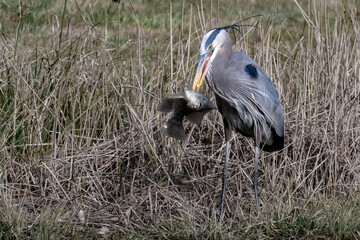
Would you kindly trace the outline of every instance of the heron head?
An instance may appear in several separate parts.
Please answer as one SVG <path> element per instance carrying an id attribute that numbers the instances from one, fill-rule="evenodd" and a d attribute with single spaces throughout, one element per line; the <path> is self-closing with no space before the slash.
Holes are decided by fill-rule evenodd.
<path id="1" fill-rule="evenodd" d="M 240 30 L 242 26 L 246 26 L 257 27 L 258 20 L 254 25 L 243 25 L 242 23 L 248 20 L 253 18 L 263 16 L 261 15 L 253 15 L 238 22 L 230 25 L 218 28 L 213 29 L 206 33 L 203 38 L 201 43 L 199 53 L 200 51 L 200 56 L 198 65 L 193 84 L 192 91 L 198 91 L 201 86 L 206 75 L 207 75 L 212 64 L 217 55 L 223 54 L 225 53 L 221 51 L 222 49 L 231 50 L 232 42 L 230 37 L 227 31 L 232 30 L 239 32 L 241 35 L 241 30 Z"/>
<path id="2" fill-rule="evenodd" d="M 204 79 L 210 68 L 212 63 L 218 52 L 221 47 L 230 40 L 231 41 L 230 37 L 225 28 L 217 28 L 211 30 L 205 34 L 202 40 L 199 51 L 200 56 L 197 69 L 194 80 L 192 90 L 199 91 Z M 230 45 L 231 48 L 231 44 Z"/>

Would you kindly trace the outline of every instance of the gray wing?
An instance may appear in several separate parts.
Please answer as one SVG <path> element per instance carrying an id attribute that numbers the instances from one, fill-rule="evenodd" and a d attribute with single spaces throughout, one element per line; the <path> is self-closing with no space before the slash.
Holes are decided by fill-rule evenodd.
<path id="1" fill-rule="evenodd" d="M 261 68 L 253 59 L 241 52 L 234 52 L 226 66 L 221 76 L 217 76 L 212 79 L 214 83 L 213 90 L 222 98 L 227 101 L 230 105 L 238 110 L 239 114 L 247 115 L 243 111 L 247 109 L 253 119 L 257 119 L 261 122 L 266 121 L 276 132 L 279 136 L 283 136 L 284 127 L 283 126 L 284 122 L 283 117 L 283 113 L 278 94 L 274 85 Z M 251 119 L 247 119 L 251 123 Z"/>
<path id="2" fill-rule="evenodd" d="M 184 106 L 186 105 L 186 101 L 184 96 L 185 95 L 176 93 L 169 96 L 165 99 L 158 105 L 157 110 L 158 111 L 166 113 L 173 111 L 179 106 Z"/>
<path id="3" fill-rule="evenodd" d="M 205 110 L 203 111 L 196 111 L 192 112 L 189 114 L 185 115 L 185 118 L 194 123 L 197 125 L 201 125 L 200 124 L 205 114 L 209 111 L 211 110 Z"/>
<path id="4" fill-rule="evenodd" d="M 178 116 L 174 115 L 173 117 L 169 119 L 167 123 L 163 126 L 162 131 L 164 135 L 177 139 L 184 142 L 187 140 L 187 136 L 184 129 L 182 122 L 182 117 L 184 116 Z"/>
<path id="5" fill-rule="evenodd" d="M 176 93 L 169 96 L 160 103 L 157 108 L 158 111 L 166 113 L 173 112 L 174 110 L 174 114 L 171 117 L 162 128 L 162 131 L 164 135 L 177 139 L 181 141 L 185 141 L 187 140 L 187 136 L 183 127 L 182 121 L 184 116 L 184 109 L 186 109 L 186 105 L 187 101 L 186 101 L 184 96 L 185 95 Z"/>
<path id="6" fill-rule="evenodd" d="M 280 136 L 284 136 L 284 116 L 282 106 L 280 101 L 279 96 L 274 85 L 268 77 L 260 67 L 258 67 L 261 74 L 258 75 L 262 77 L 258 80 L 257 89 L 264 94 L 256 95 L 255 96 L 256 101 L 262 106 L 263 111 L 266 111 L 270 115 L 272 119 L 269 119 L 276 132 Z"/>

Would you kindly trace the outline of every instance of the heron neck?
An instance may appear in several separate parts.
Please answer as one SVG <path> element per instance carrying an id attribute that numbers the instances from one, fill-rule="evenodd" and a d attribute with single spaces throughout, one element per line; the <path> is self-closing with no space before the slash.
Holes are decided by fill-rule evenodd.
<path id="1" fill-rule="evenodd" d="M 217 54 L 213 61 L 212 65 L 213 67 L 213 73 L 216 77 L 214 78 L 221 79 L 221 74 L 224 74 L 226 66 L 229 61 L 231 56 L 232 50 L 231 46 L 226 46 L 219 49 Z"/>

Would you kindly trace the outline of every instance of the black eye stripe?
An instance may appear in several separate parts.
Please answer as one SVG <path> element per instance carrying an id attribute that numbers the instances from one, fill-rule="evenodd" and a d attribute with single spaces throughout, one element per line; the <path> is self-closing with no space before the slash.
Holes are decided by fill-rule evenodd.
<path id="1" fill-rule="evenodd" d="M 214 40 L 219 33 L 222 29 L 223 28 L 218 28 L 214 30 L 210 35 L 207 40 L 205 44 L 205 46 L 207 46 L 211 45 Z"/>

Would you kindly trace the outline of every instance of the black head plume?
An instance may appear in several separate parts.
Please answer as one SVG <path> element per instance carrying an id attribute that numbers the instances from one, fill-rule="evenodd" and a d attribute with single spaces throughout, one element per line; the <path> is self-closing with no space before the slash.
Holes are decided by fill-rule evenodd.
<path id="1" fill-rule="evenodd" d="M 241 24 L 244 22 L 248 20 L 253 18 L 260 17 L 263 15 L 261 14 L 257 14 L 241 20 L 238 22 L 221 28 L 226 30 L 228 31 L 230 29 L 234 31 L 233 32 L 235 39 L 236 39 L 235 31 L 239 32 L 243 37 L 243 35 L 241 31 L 241 27 L 252 27 L 257 28 L 259 21 L 252 25 L 253 24 Z"/>

